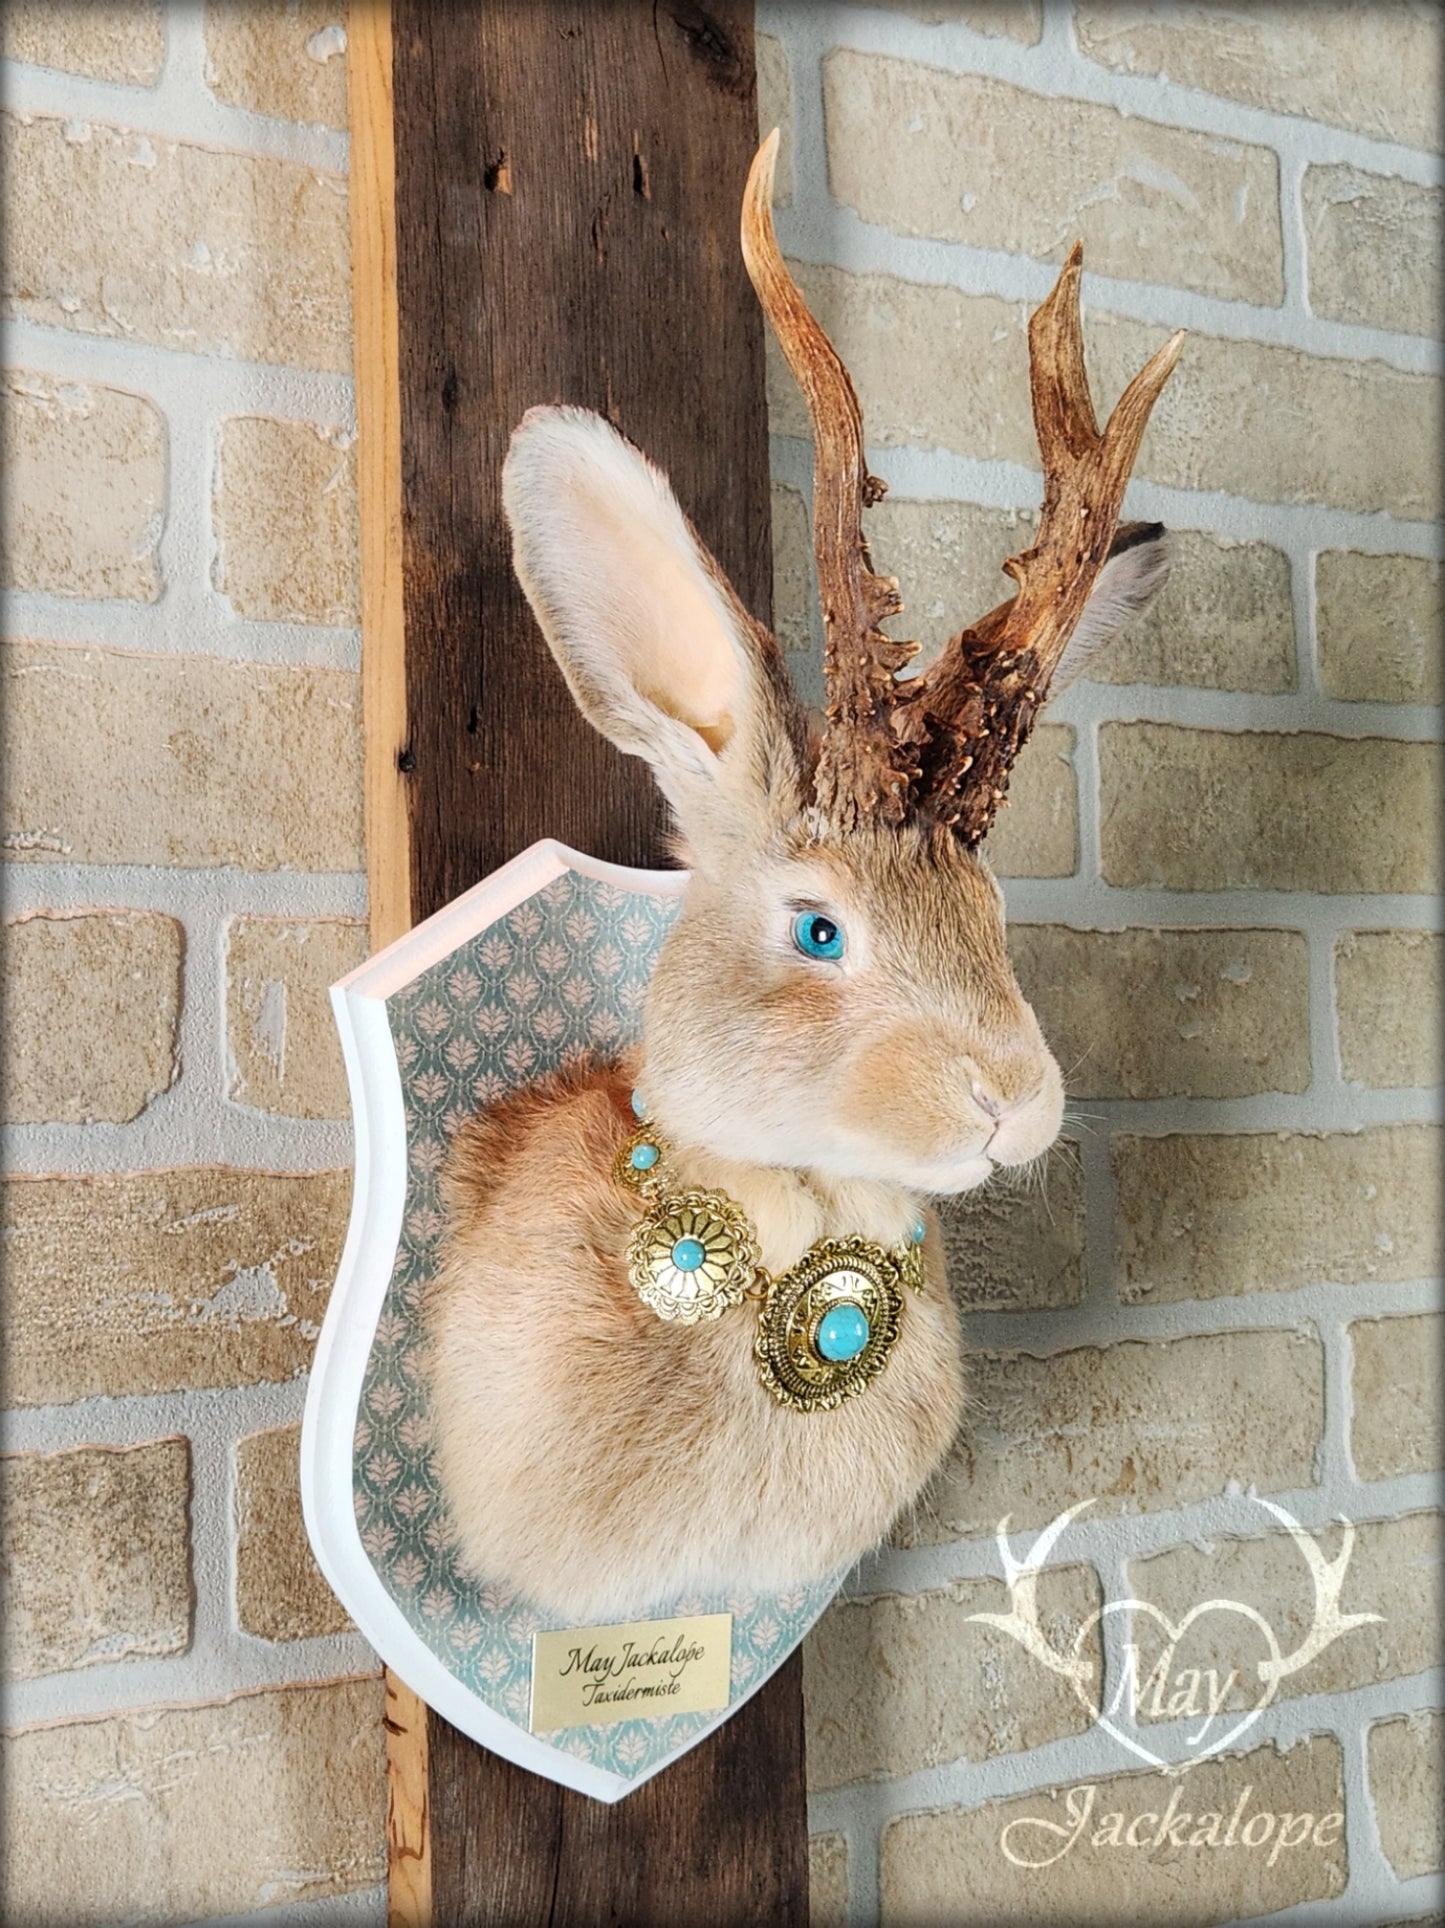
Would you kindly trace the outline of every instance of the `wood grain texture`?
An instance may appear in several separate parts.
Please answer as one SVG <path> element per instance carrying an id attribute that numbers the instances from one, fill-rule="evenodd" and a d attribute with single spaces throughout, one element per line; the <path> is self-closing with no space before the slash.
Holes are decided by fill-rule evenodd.
<path id="1" fill-rule="evenodd" d="M 385 1672 L 387 1782 L 388 1928 L 430 1928 L 433 1920 L 429 1738 L 430 1712 L 423 1701 L 389 1668 Z"/>
<path id="2" fill-rule="evenodd" d="M 642 765 L 619 757 L 582 719 L 536 630 L 514 578 L 500 504 L 500 468 L 510 432 L 528 405 L 562 401 L 598 408 L 667 470 L 680 500 L 750 608 L 768 619 L 771 566 L 761 320 L 741 262 L 738 210 L 757 131 L 751 14 L 744 0 L 717 5 L 456 4 L 395 0 L 394 33 L 409 739 L 408 746 L 417 914 L 452 896 L 541 835 L 553 835 L 616 862 L 658 861 L 663 811 Z"/>
<path id="3" fill-rule="evenodd" d="M 615 862 L 664 863 L 663 812 L 644 766 L 617 754 L 582 721 L 516 587 L 500 502 L 500 468 L 510 432 L 528 405 L 561 401 L 600 409 L 669 472 L 680 500 L 752 611 L 769 620 L 771 563 L 761 320 L 740 260 L 738 208 L 757 133 L 751 7 L 747 0 L 618 4 L 392 1 L 407 737 L 397 762 L 406 783 L 413 916 L 425 916 L 540 836 L 551 835 Z M 437 1923 L 559 1928 L 628 1923 L 630 1928 L 800 1928 L 807 1918 L 801 1664 L 798 1655 L 715 1736 L 622 1802 L 607 1808 L 512 1767 L 427 1715 L 432 1909 Z"/>
<path id="4" fill-rule="evenodd" d="M 401 447 L 397 320 L 391 24 L 390 0 L 354 0 L 349 10 L 347 48 L 355 390 L 358 425 L 358 492 L 362 611 L 362 674 L 365 747 L 364 798 L 371 947 L 377 951 L 404 934 L 411 924 L 410 829 L 398 757 L 406 741 L 406 676 L 401 518 Z M 432 1917 L 427 1728 L 428 1709 L 390 1669 L 386 1673 L 388 1928 L 430 1928 Z"/>
<path id="5" fill-rule="evenodd" d="M 802 1656 L 796 1651 L 767 1685 L 704 1743 L 614 1807 L 594 1802 L 483 1753 L 432 1712 L 430 1719 L 434 1887 L 438 1923 L 469 1928 L 734 1928 L 807 1928 L 807 1834 L 803 1771 Z"/>
<path id="6" fill-rule="evenodd" d="M 351 156 L 350 201 L 353 277 L 354 372 L 358 429 L 358 480 L 362 606 L 362 673 L 365 740 L 365 818 L 371 941 L 379 949 L 404 934 L 411 924 L 411 868 L 405 785 L 397 763 L 407 739 L 397 292 L 391 16 L 389 0 L 355 0 L 349 11 L 347 60 Z"/>

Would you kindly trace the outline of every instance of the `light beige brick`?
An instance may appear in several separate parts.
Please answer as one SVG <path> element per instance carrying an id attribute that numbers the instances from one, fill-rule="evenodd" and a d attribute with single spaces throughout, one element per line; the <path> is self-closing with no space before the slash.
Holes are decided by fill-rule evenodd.
<path id="1" fill-rule="evenodd" d="M 824 58 L 823 79 L 829 174 L 833 195 L 868 221 L 899 232 L 1058 260 L 1080 236 L 1093 272 L 1184 287 L 1221 297 L 1277 306 L 1284 297 L 1277 158 L 1272 150 L 1155 124 L 1104 105 L 1025 91 L 1004 82 L 843 48 Z"/>
<path id="2" fill-rule="evenodd" d="M 865 530 L 876 569 L 898 577 L 905 605 L 903 615 L 888 626 L 894 635 L 911 637 L 921 645 L 917 667 L 928 666 L 952 636 L 1013 593 L 1013 584 L 1003 572 L 1003 562 L 1032 543 L 1036 519 L 1032 510 L 1006 510 L 958 501 L 898 498 L 891 495 L 866 513 Z"/>
<path id="3" fill-rule="evenodd" d="M 1343 165 L 1308 167 L 1303 185 L 1310 305 L 1314 313 L 1331 320 L 1435 337 L 1442 329 L 1441 281 L 1442 277 L 1441 227 L 1445 204 L 1440 189 Z"/>
<path id="4" fill-rule="evenodd" d="M 1288 1531 L 1174 1547 L 1153 1557 L 1127 1562 L 1130 1595 L 1147 1603 L 1183 1634 L 1170 1652 L 1166 1632 L 1151 1613 L 1132 1615 L 1127 1636 L 1138 1648 L 1139 1720 L 1167 1718 L 1167 1690 L 1158 1696 L 1145 1685 L 1163 1660 L 1171 1683 L 1188 1669 L 1211 1670 L 1221 1687 L 1238 1678 L 1216 1703 L 1221 1716 L 1242 1715 L 1258 1704 L 1262 1686 L 1256 1663 L 1273 1659 L 1264 1634 L 1245 1615 L 1252 1612 L 1269 1627 L 1283 1659 L 1301 1654 L 1316 1623 L 1320 1603 L 1307 1559 Z M 1378 1621 L 1350 1628 L 1277 1686 L 1279 1698 L 1340 1693 L 1426 1672 L 1440 1663 L 1442 1515 L 1422 1510 L 1391 1519 L 1358 1522 L 1339 1602 L 1341 1614 L 1379 1614 Z M 1330 1562 L 1342 1553 L 1344 1528 L 1333 1522 L 1308 1535 Z M 1195 1612 L 1209 1600 L 1223 1600 L 1247 1611 Z"/>
<path id="5" fill-rule="evenodd" d="M 809 1903 L 808 1917 L 810 1928 L 847 1928 L 849 1885 L 847 1839 L 842 1834 L 830 1833 L 810 1836 L 808 1847 Z"/>
<path id="6" fill-rule="evenodd" d="M 252 619 L 352 626 L 360 619 L 355 436 L 306 423 L 261 416 L 232 417 L 222 423 L 212 511 L 217 546 L 211 579 L 240 616 Z"/>
<path id="7" fill-rule="evenodd" d="M 204 1166 L 112 1176 L 12 1177 L 4 1183 L 4 1242 L 7 1310 L 6 1403 L 17 1406 L 287 1380 L 307 1371 L 340 1255 L 352 1188 L 350 1171 L 285 1174 Z"/>
<path id="8" fill-rule="evenodd" d="M 793 199 L 793 124 L 794 120 L 791 73 L 785 46 L 775 36 L 760 33 L 755 36 L 759 136 L 764 139 L 775 126 L 780 130 L 780 141 L 774 176 L 773 202 L 775 206 L 788 206 Z"/>
<path id="9" fill-rule="evenodd" d="M 0 391 L 0 452 L 7 476 L 0 521 L 0 586 L 81 596 L 155 603 L 164 587 L 158 552 L 167 507 L 167 444 L 164 420 L 150 401 L 128 391 L 25 371 L 8 371 Z"/>
<path id="10" fill-rule="evenodd" d="M 207 1703 L 165 1707 L 23 1730 L 6 1740 L 3 1810 L 8 1851 L 0 1881 L 0 1913 L 6 1921 L 174 1923 L 326 1899 L 380 1882 L 385 1877 L 385 1762 L 380 1679 L 366 1678 L 265 1690 Z"/>
<path id="11" fill-rule="evenodd" d="M 974 32 L 994 37 L 1007 37 L 1026 45 L 1036 45 L 1041 37 L 1041 0 L 858 0 L 863 4 L 870 4 L 908 15 L 927 24 L 959 24 Z"/>
<path id="12" fill-rule="evenodd" d="M 1445 593 L 1440 562 L 1426 557 L 1326 551 L 1316 559 L 1316 591 L 1320 678 L 1327 694 L 1342 700 L 1438 704 L 1445 700 L 1445 655 L 1440 642 L 1445 620 Z"/>
<path id="13" fill-rule="evenodd" d="M 292 1426 L 260 1432 L 241 1439 L 237 1447 L 238 1524 L 236 1546 L 236 1617 L 242 1631 L 272 1641 L 289 1641 L 349 1630 L 352 1622 L 317 1568 L 305 1530 L 298 1482 L 300 1427 Z"/>
<path id="14" fill-rule="evenodd" d="M 5 309 L 14 316 L 87 335 L 114 336 L 179 350 L 351 373 L 349 238 L 345 178 L 290 161 L 201 147 L 94 121 L 5 117 L 2 159 L 10 178 L 24 178 L 27 192 L 11 206 L 4 279 Z"/>
<path id="15" fill-rule="evenodd" d="M 1438 377 L 1403 373 L 1380 361 L 1310 356 L 1290 348 L 1192 334 L 1152 419 L 1138 471 L 1162 483 L 1189 489 L 1221 489 L 1260 501 L 1310 504 L 1417 519 L 1437 517 L 1443 504 L 1438 466 L 1442 391 Z M 1087 333 L 1101 415 L 1158 344 L 1158 329 L 1101 314 Z"/>
<path id="16" fill-rule="evenodd" d="M 260 0 L 207 0 L 204 17 L 206 80 L 215 96 L 227 103 L 279 118 L 343 128 L 347 125 L 346 57 L 346 7 L 328 0 L 291 0 L 283 7 Z"/>
<path id="17" fill-rule="evenodd" d="M 1238 1097 L 1265 1091 L 1303 1092 L 1310 1080 L 1307 943 L 1301 933 L 1279 930 L 1077 930 L 1057 925 L 1010 924 L 1009 949 L 1023 993 L 1033 1005 L 1073 1098 Z"/>
<path id="18" fill-rule="evenodd" d="M 971 1622 L 973 1614 L 1008 1612 L 1008 1590 L 1001 1580 L 961 1581 L 931 1592 L 834 1603 L 804 1643 L 808 1775 L 813 1789 L 890 1778 L 963 1759 L 978 1762 L 1087 1732 L 1094 1722 L 1090 1709 L 1066 1679 L 1040 1665 L 1007 1631 Z M 1094 1569 L 1074 1566 L 1049 1569 L 1038 1581 L 1039 1613 L 1046 1635 L 1057 1647 L 1070 1649 L 1081 1626 L 1103 1603 Z M 1094 1669 L 1101 1663 L 1096 1637 L 1083 1649 Z"/>
<path id="19" fill-rule="evenodd" d="M 1077 790 L 1073 760 L 1075 733 L 1071 726 L 1044 723 L 1036 727 L 1011 776 L 1005 808 L 1001 809 L 988 841 L 988 859 L 997 874 L 1004 877 L 1056 877 L 1073 875 L 1078 865 Z"/>
<path id="20" fill-rule="evenodd" d="M 160 864 L 353 872 L 364 866 L 360 678 L 347 671 L 80 647 L 18 644 L 0 647 L 5 677 L 4 846 L 17 857 L 99 864 Z"/>
<path id="21" fill-rule="evenodd" d="M 1135 473 L 1169 486 L 1241 494 L 1263 502 L 1299 502 L 1426 520 L 1439 512 L 1440 381 L 1370 361 L 1307 355 L 1293 348 L 1192 333 L 1146 434 Z M 1024 304 L 886 277 L 794 264 L 810 304 L 850 367 L 861 398 L 869 443 L 948 449 L 982 459 L 1005 459 L 1039 467 L 1029 408 Z M 1166 336 L 1161 327 L 1096 313 L 1084 325 L 1101 417 Z M 777 351 L 769 345 L 769 398 L 774 433 L 806 435 L 806 413 Z"/>
<path id="22" fill-rule="evenodd" d="M 1294 689 L 1297 679 L 1289 561 L 1284 554 L 1266 543 L 1230 541 L 1196 531 L 1170 530 L 1171 565 L 1168 583 L 1148 612 L 1097 654 L 1089 666 L 1089 680 L 1279 692 Z M 867 530 L 878 567 L 899 577 L 908 608 L 896 630 L 921 642 L 920 665 L 928 663 L 954 633 L 1012 593 L 1001 562 L 1030 544 L 1036 522 L 1032 512 L 996 510 L 966 503 L 887 499 L 870 513 Z"/>
<path id="23" fill-rule="evenodd" d="M 1442 877 L 1437 835 L 1442 771 L 1439 745 L 1379 738 L 1347 738 L 1311 733 L 1204 730 L 1143 723 L 1105 723 L 1099 733 L 1102 869 L 1106 881 L 1116 886 L 1195 890 L 1266 889 L 1328 893 L 1438 892 Z"/>
<path id="24" fill-rule="evenodd" d="M 1289 558 L 1264 542 L 1236 542 L 1194 531 L 1170 530 L 1171 567 L 1168 582 L 1148 611 L 1090 661 L 1089 679 L 1112 684 L 1138 683 L 1276 693 L 1295 690 L 1298 679 Z"/>
<path id="25" fill-rule="evenodd" d="M 188 1441 L 175 1437 L 125 1449 L 91 1447 L 55 1453 L 12 1455 L 0 1463 L 5 1499 L 0 1585 L 6 1629 L 5 1676 L 24 1679 L 137 1657 L 179 1653 L 189 1644 L 192 1600 L 189 1533 L 190 1467 Z"/>
<path id="26" fill-rule="evenodd" d="M 364 960 L 367 953 L 366 927 L 360 920 L 241 917 L 230 924 L 227 943 L 227 1036 L 231 1067 L 227 1095 L 255 1109 L 299 1117 L 342 1118 L 349 1116 L 349 1092 L 337 1031 L 328 996 L 329 986 Z"/>
<path id="27" fill-rule="evenodd" d="M 1088 57 L 1120 73 L 1163 77 L 1262 109 L 1343 127 L 1371 137 L 1429 149 L 1439 146 L 1440 50 L 1438 24 L 1431 11 L 1408 0 L 1354 0 L 1328 7 L 1297 7 L 1288 0 L 1268 0 L 1245 9 L 1216 4 L 1169 5 L 1163 1 L 1080 0 L 1073 10 L 1078 46 Z"/>
<path id="28" fill-rule="evenodd" d="M 968 1310 L 1009 1311 L 1061 1307 L 1081 1303 L 1087 1293 L 1082 1171 L 1077 1144 L 1066 1139 L 1056 1142 L 1041 1176 L 1011 1188 L 997 1179 L 986 1188 L 939 1201 L 950 1288 L 958 1302 Z"/>
<path id="29" fill-rule="evenodd" d="M 158 80 L 165 52 L 165 30 L 161 0 L 125 0 L 102 5 L 93 0 L 79 6 L 74 0 L 11 0 L 0 12 L 0 56 L 106 81 L 150 87 Z"/>
<path id="30" fill-rule="evenodd" d="M 806 503 L 800 491 L 781 484 L 773 484 L 771 495 L 773 555 L 773 628 L 779 642 L 788 654 L 806 654 L 813 649 L 811 618 L 814 596 L 813 555 Z"/>
<path id="31" fill-rule="evenodd" d="M 1407 1879 L 1445 1870 L 1445 1802 L 1442 1798 L 1440 1762 L 1445 1746 L 1445 1715 L 1432 1711 L 1376 1722 L 1367 1732 L 1369 1786 L 1381 1845 L 1397 1877 Z"/>
<path id="32" fill-rule="evenodd" d="M 183 933 L 175 919 L 153 912 L 110 910 L 69 914 L 35 914 L 4 927 L 8 1011 L 4 1052 L 4 1118 L 9 1123 L 127 1122 L 141 1114 L 177 1077 Z"/>
<path id="33" fill-rule="evenodd" d="M 1175 1508 L 1253 1482 L 1263 1493 L 1313 1485 L 1315 1456 L 1323 1431 L 1323 1353 L 1312 1330 L 1261 1330 L 1077 1348 L 1043 1358 L 1024 1353 L 970 1353 L 967 1363 L 968 1402 L 960 1432 L 943 1467 L 897 1535 L 904 1546 L 939 1544 L 964 1535 L 992 1533 L 1007 1515 L 1015 1532 L 1047 1524 L 1086 1494 L 1098 1517 Z"/>
<path id="34" fill-rule="evenodd" d="M 1349 1327 L 1353 1359 L 1351 1449 L 1358 1476 L 1369 1481 L 1445 1468 L 1445 1401 L 1440 1362 L 1445 1321 L 1439 1313 L 1358 1321 Z"/>
<path id="35" fill-rule="evenodd" d="M 1380 1088 L 1432 1086 L 1439 1081 L 1442 1047 L 1442 994 L 1445 990 L 1445 940 L 1437 933 L 1413 931 L 1355 931 L 1340 936 L 1335 946 L 1335 992 L 1342 1076 L 1352 1082 Z"/>
<path id="36" fill-rule="evenodd" d="M 902 1814 L 886 1824 L 881 1841 L 882 1928 L 994 1928 L 1002 1922 L 1028 1922 L 1032 1928 L 1094 1928 L 1126 1918 L 1158 1928 L 1206 1928 L 1342 1895 L 1348 1878 L 1342 1752 L 1334 1735 L 1315 1734 L 1282 1753 L 1273 1744 L 1196 1764 L 1186 1776 L 1161 1772 L 1129 1773 L 1008 1798 L 974 1808 Z"/>
<path id="37" fill-rule="evenodd" d="M 1441 1132 L 1430 1126 L 1389 1126 L 1341 1133 L 1179 1133 L 1156 1138 L 1119 1135 L 1110 1140 L 1117 1194 L 1118 1295 L 1126 1303 L 1161 1303 L 1300 1288 L 1320 1281 L 1351 1286 L 1429 1277 L 1439 1270 L 1441 1233 L 1438 1196 Z"/>

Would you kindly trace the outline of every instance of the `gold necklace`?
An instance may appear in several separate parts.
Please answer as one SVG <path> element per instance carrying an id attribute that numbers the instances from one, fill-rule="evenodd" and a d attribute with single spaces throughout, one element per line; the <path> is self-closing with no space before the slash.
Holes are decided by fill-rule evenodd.
<path id="1" fill-rule="evenodd" d="M 780 1403 L 799 1412 L 829 1411 L 861 1391 L 881 1372 L 898 1337 L 903 1306 L 902 1287 L 923 1291 L 923 1220 L 919 1217 L 904 1243 L 892 1250 L 859 1236 L 817 1240 L 795 1264 L 774 1277 L 762 1264 L 757 1231 L 745 1210 L 724 1192 L 682 1187 L 672 1167 L 665 1138 L 645 1118 L 645 1102 L 634 1092 L 633 1109 L 639 1120 L 614 1160 L 614 1177 L 647 1206 L 628 1244 L 628 1275 L 642 1302 L 663 1321 L 690 1325 L 715 1319 L 747 1299 L 758 1303 L 754 1353 L 761 1385 Z"/>

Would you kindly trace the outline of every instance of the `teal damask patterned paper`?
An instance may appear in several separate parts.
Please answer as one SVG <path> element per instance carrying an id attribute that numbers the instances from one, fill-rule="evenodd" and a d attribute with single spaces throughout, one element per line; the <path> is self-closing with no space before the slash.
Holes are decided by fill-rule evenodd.
<path id="1" fill-rule="evenodd" d="M 472 1581 L 458 1570 L 453 1536 L 432 1464 L 418 1313 L 445 1223 L 437 1185 L 451 1135 L 474 1110 L 559 1067 L 618 1053 L 638 1036 L 647 980 L 678 903 L 568 871 L 388 999 L 386 1005 L 405 1101 L 408 1160 L 406 1205 L 395 1265 L 368 1359 L 354 1436 L 353 1497 L 362 1544 L 378 1576 L 409 1625 L 452 1675 L 494 1711 L 525 1729 L 529 1715 L 532 1634 L 564 1624 L 503 1587 Z M 837 1581 L 780 1594 L 708 1594 L 658 1600 L 650 1617 L 733 1614 L 732 1700 L 745 1696 L 796 1643 L 832 1596 Z M 717 1719 L 700 1713 L 576 1728 L 543 1736 L 566 1753 L 629 1779 L 639 1778 Z"/>

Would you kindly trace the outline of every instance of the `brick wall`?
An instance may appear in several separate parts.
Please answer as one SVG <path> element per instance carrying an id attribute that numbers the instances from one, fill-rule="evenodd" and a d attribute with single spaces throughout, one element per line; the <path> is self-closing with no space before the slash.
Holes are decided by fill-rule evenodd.
<path id="1" fill-rule="evenodd" d="M 971 1310 L 972 1411 L 952 1460 L 888 1549 L 866 1563 L 806 1648 L 815 1924 L 1231 1921 L 1298 1906 L 1311 1926 L 1439 1918 L 1440 1679 L 1439 1000 L 1440 583 L 1440 13 L 1413 5 L 1189 7 L 936 0 L 825 8 L 761 0 L 763 119 L 790 129 L 782 246 L 853 370 L 886 500 L 868 519 L 875 563 L 903 580 L 906 632 L 930 648 L 1006 594 L 1000 561 L 1026 544 L 1040 496 L 1021 327 L 1076 233 L 1086 241 L 1086 337 L 1101 407 L 1176 325 L 1190 336 L 1143 447 L 1129 510 L 1176 530 L 1174 577 L 1154 613 L 1055 707 L 1024 758 L 990 855 L 1005 880 L 1018 973 L 1069 1076 L 1070 1124 L 1042 1188 L 988 1195 L 950 1213 L 953 1284 Z M 1096 1728 L 1067 1683 L 974 1613 L 1007 1608 L 995 1527 L 1009 1514 L 1015 1556 L 1074 1501 L 1092 1497 L 1040 1586 L 1041 1620 L 1062 1645 L 1101 1601 L 1143 1597 L 1175 1621 L 1215 1596 L 1250 1604 L 1292 1651 L 1310 1626 L 1313 1593 L 1305 1559 L 1251 1494 L 1275 1498 L 1337 1555 L 1340 1514 L 1358 1524 L 1343 1609 L 1385 1616 L 1323 1651 L 1224 1757 L 1166 1779 Z M 1068 1822 L 1067 1790 L 1094 1784 L 1096 1813 L 1223 1808 L 1345 1814 L 1341 1836 L 1277 1854 L 1077 1847 L 1049 1868 L 1019 1869 L 999 1849 L 1009 1823 Z M 818 678 L 820 630 L 808 583 L 806 417 L 777 356 L 771 362 L 780 623 L 803 680 Z M 1235 1619 L 1179 1659 L 1226 1668 L 1255 1658 Z M 1149 1730 L 1155 1753 L 1179 1762 L 1195 1722 Z M 1118 1679 L 1126 1624 L 1105 1616 L 1106 1661 Z"/>
<path id="2" fill-rule="evenodd" d="M 298 1921 L 382 1920 L 384 1757 L 375 1660 L 322 1583 L 304 1543 L 294 1467 L 306 1369 L 339 1252 L 350 1198 L 348 1101 L 324 987 L 365 953 L 343 8 L 325 5 L 15 3 L 4 9 L 7 344 L 1 398 L 6 469 L 3 795 L 6 854 L 5 1508 L 6 1746 L 1 1914 L 6 1921 L 188 1920 L 278 1907 Z"/>
<path id="3" fill-rule="evenodd" d="M 762 1 L 764 117 L 787 123 L 779 233 L 856 373 L 887 498 L 870 527 L 926 644 L 998 598 L 996 563 L 1023 542 L 1038 499 L 1020 325 L 1074 231 L 1089 245 L 1089 350 L 1104 394 L 1175 324 L 1192 335 L 1144 450 L 1131 507 L 1178 530 L 1176 575 L 1157 612 L 1039 730 L 991 852 L 1006 880 L 1020 972 L 1071 1077 L 1071 1125 L 1043 1189 L 987 1197 L 952 1215 L 954 1283 L 970 1308 L 976 1403 L 964 1451 L 809 1643 L 816 1922 L 1111 1918 L 1229 1920 L 1301 1903 L 1313 1924 L 1401 1921 L 1437 1909 L 1439 1416 L 1435 1100 L 1438 629 L 1438 17 L 1428 7 L 1167 9 L 971 0 L 871 8 Z M 342 19 L 324 4 L 51 6 L 20 0 L 5 10 L 7 219 L 5 839 L 7 846 L 6 1623 L 5 1919 L 199 1919 L 279 1906 L 300 1923 L 383 1919 L 379 1683 L 305 1552 L 293 1477 L 305 1372 L 350 1197 L 345 1092 L 323 988 L 364 950 Z M 1248 1490 L 1277 1497 L 1335 1553 L 1340 1513 L 1360 1524 L 1344 1607 L 1386 1617 L 1321 1654 L 1228 1758 L 1183 1777 L 1195 1804 L 1345 1813 L 1342 1836 L 1275 1861 L 1082 1854 L 1024 1876 L 998 1853 L 1001 1827 L 1060 1809 L 1049 1792 L 1097 1783 L 1100 1809 L 1166 1804 L 1058 1680 L 974 1614 L 1006 1605 L 992 1529 L 1011 1512 L 1016 1545 L 1078 1497 L 1094 1496 L 1039 1590 L 1057 1638 L 1105 1599 L 1140 1593 L 1173 1615 L 1230 1592 L 1297 1639 L 1310 1619 L 1307 1571 Z M 819 676 L 805 521 L 809 460 L 794 395 L 773 364 L 779 625 L 806 688 Z"/>

